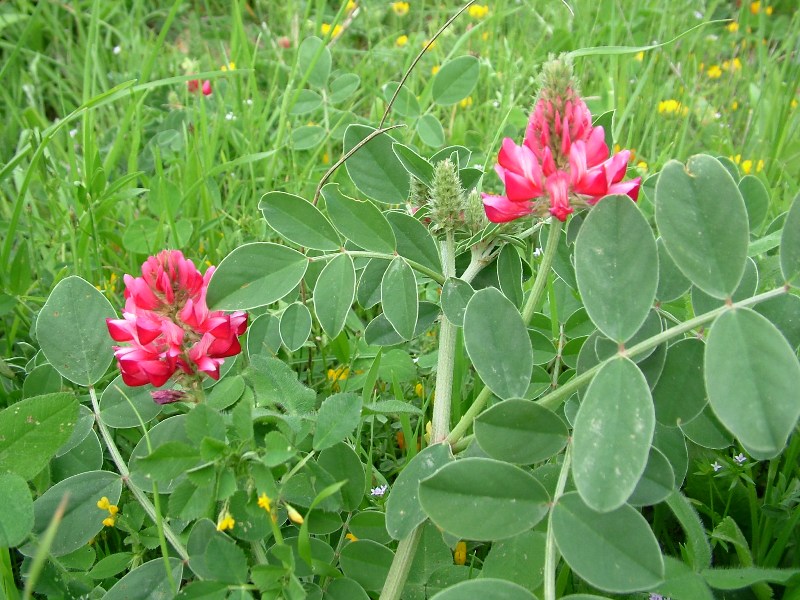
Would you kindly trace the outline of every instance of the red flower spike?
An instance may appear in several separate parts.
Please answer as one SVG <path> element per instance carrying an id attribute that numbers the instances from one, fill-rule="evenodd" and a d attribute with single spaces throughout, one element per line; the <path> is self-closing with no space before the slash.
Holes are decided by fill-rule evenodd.
<path id="1" fill-rule="evenodd" d="M 577 207 L 592 206 L 603 197 L 610 194 L 625 194 L 636 201 L 642 178 L 622 182 L 631 153 L 627 149 L 610 157 L 602 126 L 592 127 L 591 112 L 575 90 L 570 65 L 559 58 L 546 64 L 543 75 L 544 85 L 530 117 L 522 145 L 518 146 L 509 138 L 504 138 L 495 169 L 505 187 L 505 196 L 482 194 L 485 211 L 488 219 L 493 222 L 508 222 L 527 215 L 544 216 L 549 213 L 563 222 Z"/>
<path id="2" fill-rule="evenodd" d="M 215 379 L 219 379 L 219 369 L 224 359 L 242 352 L 238 337 L 246 331 L 248 315 L 242 311 L 226 314 L 221 311 L 210 312 L 206 303 L 207 286 L 215 268 L 210 267 L 204 277 L 180 251 L 165 251 L 150 258 L 142 265 L 142 277 L 125 276 L 125 307 L 122 319 L 107 319 L 107 325 L 112 339 L 131 345 L 113 347 L 124 382 L 131 387 L 148 384 L 158 387 L 164 385 L 178 370 L 190 376 L 198 376 L 201 371 Z"/>

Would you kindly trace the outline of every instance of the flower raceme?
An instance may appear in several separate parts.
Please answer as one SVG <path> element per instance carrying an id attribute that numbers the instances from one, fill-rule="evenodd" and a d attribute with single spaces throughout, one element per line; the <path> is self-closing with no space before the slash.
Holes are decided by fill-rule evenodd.
<path id="1" fill-rule="evenodd" d="M 572 79 L 571 66 L 564 60 L 553 60 L 545 66 L 542 90 L 531 114 L 522 145 L 518 145 L 510 138 L 504 138 L 495 169 L 505 186 L 505 196 L 482 194 L 485 211 L 489 220 L 497 223 L 508 222 L 527 215 L 544 216 L 548 212 L 563 222 L 576 207 L 591 206 L 608 194 L 626 194 L 636 201 L 641 181 L 640 177 L 622 182 L 631 153 L 626 149 L 609 157 L 609 149 L 605 142 L 603 126 L 592 127 L 591 112 L 578 94 Z"/>
<path id="2" fill-rule="evenodd" d="M 242 349 L 237 337 L 243 334 L 247 326 L 247 313 L 240 311 L 228 315 L 220 311 L 209 311 L 206 302 L 206 291 L 215 267 L 209 267 L 204 276 L 180 251 L 170 250 L 152 256 L 142 265 L 142 277 L 124 276 L 125 290 L 125 306 L 122 319 L 107 319 L 107 324 L 112 340 L 130 345 L 113 347 L 124 382 L 131 387 L 150 384 L 156 387 L 164 385 L 176 371 L 197 377 L 202 372 L 215 379 L 219 379 L 219 369 L 225 358 L 238 354 Z"/>

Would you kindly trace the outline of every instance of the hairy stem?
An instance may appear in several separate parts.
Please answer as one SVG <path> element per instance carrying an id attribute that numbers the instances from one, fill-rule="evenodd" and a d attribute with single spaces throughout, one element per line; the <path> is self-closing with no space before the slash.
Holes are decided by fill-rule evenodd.
<path id="1" fill-rule="evenodd" d="M 432 422 L 431 445 L 444 441 L 449 432 L 454 363 L 457 328 L 447 318 L 443 317 L 440 324 L 437 369 Z M 448 230 L 445 239 L 441 244 L 441 255 L 445 278 L 455 276 L 455 257 L 453 232 Z"/>

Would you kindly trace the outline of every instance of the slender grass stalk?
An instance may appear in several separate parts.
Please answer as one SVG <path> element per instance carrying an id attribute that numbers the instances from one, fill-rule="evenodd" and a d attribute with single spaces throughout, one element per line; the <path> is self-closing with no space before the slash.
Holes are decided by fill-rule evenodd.
<path id="1" fill-rule="evenodd" d="M 563 494 L 566 484 L 571 464 L 571 443 L 569 443 L 566 448 L 559 476 L 553 498 L 550 511 L 548 515 L 548 522 L 545 547 L 544 582 L 544 596 L 545 600 L 556 600 L 556 578 L 555 576 L 558 563 L 558 551 L 556 547 L 553 531 L 552 522 L 553 510 L 559 499 Z"/>

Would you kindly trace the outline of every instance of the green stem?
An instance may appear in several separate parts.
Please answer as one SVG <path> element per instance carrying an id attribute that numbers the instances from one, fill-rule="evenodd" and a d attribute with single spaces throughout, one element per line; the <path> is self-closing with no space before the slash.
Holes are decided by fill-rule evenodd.
<path id="1" fill-rule="evenodd" d="M 440 285 L 444 284 L 446 277 L 439 273 L 419 263 L 404 257 L 406 263 L 414 269 L 429 277 Z M 390 261 L 395 258 L 395 255 L 376 252 L 362 251 L 351 251 L 347 250 L 343 252 L 353 257 L 374 258 L 384 259 Z M 318 256 L 308 257 L 309 262 L 316 262 L 332 260 L 342 253 L 333 253 Z"/>
<path id="2" fill-rule="evenodd" d="M 436 382 L 434 396 L 434 403 L 432 421 L 431 445 L 444 441 L 449 432 L 451 411 L 451 402 L 457 328 L 446 318 L 442 318 L 440 327 Z M 441 244 L 441 255 L 445 278 L 455 276 L 455 257 L 453 232 L 448 230 L 445 239 Z"/>
<path id="3" fill-rule="evenodd" d="M 19 593 L 16 584 L 10 556 L 10 552 L 8 548 L 0 548 L 0 582 L 2 585 L 0 592 L 3 592 L 3 597 L 9 600 L 19 600 Z"/>
<path id="4" fill-rule="evenodd" d="M 153 486 L 153 496 L 154 510 L 156 518 L 156 523 L 160 547 L 168 581 L 173 595 L 177 594 L 177 587 L 175 583 L 169 558 L 169 553 L 164 532 L 164 526 L 160 503 L 160 498 L 157 485 L 154 481 Z"/>
<path id="5" fill-rule="evenodd" d="M 391 566 L 379 600 L 397 600 L 400 596 L 406 581 L 410 567 L 422 534 L 423 529 L 423 525 L 419 525 L 406 537 L 400 541 Z"/>
<path id="6" fill-rule="evenodd" d="M 558 563 L 557 551 L 553 533 L 552 520 L 553 510 L 559 499 L 563 494 L 568 476 L 571 462 L 571 445 L 568 444 L 566 449 L 557 484 L 553 497 L 551 509 L 548 518 L 545 552 L 544 579 L 544 596 L 545 600 L 556 600 L 556 570 Z"/>
<path id="7" fill-rule="evenodd" d="M 158 525 L 160 521 L 160 513 L 147 497 L 145 493 L 130 480 L 130 473 L 112 437 L 110 432 L 101 419 L 98 400 L 93 386 L 89 386 L 89 392 L 95 416 L 95 420 L 102 437 L 116 467 L 123 481 L 129 489 L 136 500 L 140 504 L 154 524 Z M 163 532 L 166 538 L 184 562 L 189 560 L 188 553 L 177 535 L 167 524 L 163 524 Z"/>
<path id="8" fill-rule="evenodd" d="M 538 305 L 545 290 L 551 267 L 556 254 L 563 225 L 560 221 L 552 219 L 548 240 L 534 283 L 522 311 L 522 317 L 525 324 L 529 323 Z M 491 392 L 488 387 L 484 387 L 446 439 L 446 442 L 452 445 L 460 439 L 467 431 L 476 417 L 480 413 L 491 396 Z"/>

